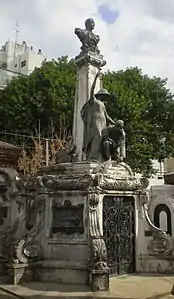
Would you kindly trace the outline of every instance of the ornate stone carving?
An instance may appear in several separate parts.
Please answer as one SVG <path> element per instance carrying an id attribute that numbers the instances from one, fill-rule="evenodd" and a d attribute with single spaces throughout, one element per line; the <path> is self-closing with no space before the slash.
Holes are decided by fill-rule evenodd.
<path id="1" fill-rule="evenodd" d="M 138 182 L 134 180 L 120 181 L 122 180 L 115 180 L 110 176 L 106 177 L 103 177 L 102 181 L 100 183 L 100 187 L 103 189 L 110 190 L 127 191 L 135 191 L 140 189 L 141 188 L 141 184 Z"/>
<path id="2" fill-rule="evenodd" d="M 29 231 L 26 231 L 26 233 L 22 235 L 14 245 L 13 248 L 13 261 L 16 263 L 23 263 L 23 264 L 35 261 L 40 259 L 41 258 L 42 250 L 40 242 L 36 241 L 34 238 L 39 232 L 43 224 L 43 220 L 41 219 L 39 219 L 35 226 Z"/>
<path id="3" fill-rule="evenodd" d="M 90 188 L 93 190 L 89 191 L 88 199 L 89 215 L 89 230 L 90 236 L 94 237 L 98 237 L 102 235 L 102 231 L 99 224 L 99 217 L 97 207 L 98 209 L 99 197 L 99 193 L 97 189 L 98 188 Z"/>
<path id="4" fill-rule="evenodd" d="M 91 268 L 94 270 L 99 270 L 108 269 L 107 262 L 107 251 L 105 243 L 103 239 L 101 238 L 92 238 L 91 251 Z"/>
<path id="5" fill-rule="evenodd" d="M 106 61 L 103 59 L 103 55 L 99 54 L 99 55 L 94 53 L 90 51 L 87 53 L 83 53 L 83 52 L 79 54 L 79 55 L 75 57 L 75 61 L 78 68 L 82 67 L 82 66 L 87 64 L 87 65 L 89 64 L 94 66 L 98 68 L 100 68 L 106 65 Z"/>
<path id="6" fill-rule="evenodd" d="M 101 189 L 110 190 L 127 191 L 142 190 L 143 186 L 140 180 L 136 179 L 133 174 L 131 168 L 126 164 L 122 162 L 123 163 L 119 163 L 116 161 L 106 161 L 98 166 L 94 169 L 91 175 L 93 176 L 94 181 Z"/>
<path id="7" fill-rule="evenodd" d="M 107 265 L 107 251 L 105 243 L 103 239 L 101 238 L 92 238 L 91 243 L 91 261 L 90 265 L 91 279 L 91 287 L 93 291 L 99 291 L 108 290 L 109 286 L 109 269 Z"/>
<path id="8" fill-rule="evenodd" d="M 130 168 L 127 164 L 123 163 L 119 163 L 116 161 L 105 161 L 107 162 L 101 163 L 88 174 L 84 172 L 79 174 L 75 170 L 73 174 L 59 170 L 58 169 L 57 174 L 44 174 L 40 176 L 31 179 L 24 183 L 23 184 L 23 193 L 28 194 L 34 192 L 41 192 L 46 194 L 50 191 L 71 190 L 87 190 L 91 187 L 98 187 L 101 189 L 130 191 L 139 190 L 143 190 L 143 183 L 139 180 L 135 178 Z M 76 165 L 77 164 L 73 164 L 75 169 Z M 77 165 L 78 168 L 78 162 Z"/>
<path id="9" fill-rule="evenodd" d="M 151 255 L 160 255 L 169 256 L 173 255 L 174 247 L 174 242 L 173 238 L 169 235 L 162 231 L 157 231 L 153 233 L 153 240 L 151 240 L 148 247 Z"/>
<path id="10" fill-rule="evenodd" d="M 109 289 L 109 275 L 108 273 L 100 274 L 97 275 L 97 274 L 92 273 L 92 282 L 91 287 L 92 291 L 96 292 L 99 291 L 108 291 Z"/>
<path id="11" fill-rule="evenodd" d="M 69 138 L 69 141 L 67 145 L 64 149 L 58 151 L 56 155 L 56 164 L 64 163 L 69 162 L 73 162 L 78 161 L 78 155 L 76 146 L 73 141 L 72 138 Z"/>
<path id="12" fill-rule="evenodd" d="M 87 189 L 90 185 L 92 180 L 90 176 L 91 175 L 56 175 L 58 176 L 52 175 L 45 175 L 41 177 L 38 177 L 36 180 L 40 187 L 46 190 L 80 190 Z M 32 187 L 36 189 L 36 186 L 33 186 L 37 183 L 34 181 L 33 180 L 33 185 Z"/>
<path id="13" fill-rule="evenodd" d="M 173 237 L 169 235 L 161 229 L 155 226 L 151 221 L 148 213 L 148 209 L 147 204 L 149 200 L 149 195 L 147 191 L 143 191 L 141 195 L 141 200 L 145 217 L 150 229 L 153 233 L 153 238 L 149 243 L 149 251 L 151 255 L 154 255 L 158 256 L 159 255 L 170 256 L 174 254 L 174 242 Z"/>
<path id="14" fill-rule="evenodd" d="M 8 195 L 8 199 L 5 203 L 5 201 L 1 204 L 1 208 L 7 210 L 4 210 L 4 215 L 7 220 L 5 221 L 7 222 L 2 221 L 2 224 L 0 228 L 0 254 L 3 258 L 7 258 L 7 260 L 10 255 L 11 257 L 11 252 L 12 244 L 14 244 L 17 233 L 20 227 L 21 227 L 25 217 L 24 208 L 24 204 L 25 203 L 21 202 L 20 197 L 16 197 L 14 193 L 12 197 L 11 191 L 1 195 L 2 199 L 5 195 Z M 18 214 L 14 222 L 10 224 L 10 220 L 8 218 L 8 209 L 11 209 L 10 204 L 11 196 L 14 200 L 18 199 L 20 201 L 16 203 L 19 204 L 18 209 Z"/>
<path id="15" fill-rule="evenodd" d="M 40 258 L 41 250 L 39 243 L 35 239 L 36 235 L 38 234 L 40 230 L 43 225 L 43 210 L 39 208 L 40 204 L 36 204 L 38 213 L 34 224 L 30 230 L 25 229 L 26 215 L 25 202 L 26 198 L 18 196 L 17 195 L 15 199 L 19 206 L 18 211 L 19 213 L 13 225 L 11 225 L 8 227 L 4 228 L 0 231 L 2 248 L 0 249 L 2 250 L 1 254 L 3 258 L 10 262 L 19 263 L 28 263 Z"/>

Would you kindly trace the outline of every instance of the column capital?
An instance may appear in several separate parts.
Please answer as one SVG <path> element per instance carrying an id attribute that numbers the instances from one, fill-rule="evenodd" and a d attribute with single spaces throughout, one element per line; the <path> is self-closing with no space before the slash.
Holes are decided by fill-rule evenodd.
<path id="1" fill-rule="evenodd" d="M 96 67 L 100 68 L 106 65 L 106 61 L 104 59 L 102 54 L 97 54 L 92 52 L 88 52 L 86 53 L 82 52 L 77 56 L 75 58 L 75 62 L 77 66 L 77 67 L 81 67 L 85 65 L 90 64 Z"/>

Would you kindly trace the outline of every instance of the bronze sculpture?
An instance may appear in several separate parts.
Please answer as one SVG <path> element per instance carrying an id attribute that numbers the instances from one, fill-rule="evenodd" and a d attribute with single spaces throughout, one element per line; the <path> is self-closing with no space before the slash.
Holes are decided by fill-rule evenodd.
<path id="1" fill-rule="evenodd" d="M 85 21 L 85 27 L 87 28 L 83 29 L 77 28 L 75 29 L 75 33 L 78 37 L 82 44 L 81 50 L 83 51 L 81 52 L 87 53 L 90 51 L 94 53 L 99 54 L 100 52 L 97 45 L 98 45 L 100 39 L 99 35 L 97 35 L 93 33 L 93 29 L 95 28 L 95 23 L 93 19 L 90 18 Z"/>
<path id="2" fill-rule="evenodd" d="M 109 92 L 107 90 L 103 89 L 98 92 L 94 95 L 94 92 L 97 79 L 100 75 L 100 70 L 99 70 L 96 75 L 93 83 L 91 88 L 90 99 L 86 102 L 82 108 L 81 112 L 81 116 L 84 124 L 84 130 L 83 145 L 82 149 L 84 154 L 86 155 L 86 159 L 89 161 L 95 160 L 96 161 L 100 161 L 101 159 L 101 150 L 100 145 L 101 147 L 102 133 L 103 129 L 106 128 L 106 124 L 107 120 L 110 123 L 115 124 L 115 122 L 108 116 L 104 103 L 102 102 L 106 97 L 110 96 Z"/>
<path id="3" fill-rule="evenodd" d="M 117 120 L 119 121 L 116 121 L 115 125 L 109 126 L 105 128 L 102 132 L 101 152 L 102 157 L 104 161 L 106 161 L 110 159 L 113 160 L 121 162 L 125 157 L 125 139 L 124 122 L 121 120 Z"/>

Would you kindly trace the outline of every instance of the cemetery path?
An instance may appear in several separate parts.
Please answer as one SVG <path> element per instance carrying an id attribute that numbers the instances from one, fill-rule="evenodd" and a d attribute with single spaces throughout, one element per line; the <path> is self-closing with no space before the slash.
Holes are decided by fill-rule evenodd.
<path id="1" fill-rule="evenodd" d="M 68 299 L 66 298 L 75 299 L 86 299 L 84 298 L 93 299 L 97 298 L 114 299 L 174 299 L 174 297 L 170 294 L 174 281 L 174 275 L 157 275 L 153 274 L 145 275 L 137 275 L 128 275 L 112 278 L 110 280 L 110 292 L 104 292 L 92 293 L 89 288 L 84 286 L 68 285 L 62 285 L 54 283 L 41 283 L 37 282 L 27 283 L 20 285 L 15 286 L 13 285 L 0 285 L 0 299 L 16 298 L 41 299 L 51 299 L 55 298 Z"/>

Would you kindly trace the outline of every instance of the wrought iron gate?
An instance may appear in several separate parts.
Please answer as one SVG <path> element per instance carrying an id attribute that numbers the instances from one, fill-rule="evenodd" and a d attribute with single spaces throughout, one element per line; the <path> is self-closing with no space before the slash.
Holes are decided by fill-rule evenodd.
<path id="1" fill-rule="evenodd" d="M 103 200 L 103 232 L 108 254 L 108 265 L 110 269 L 110 273 L 113 274 L 120 275 L 129 273 L 133 273 L 135 270 L 135 251 L 134 228 L 134 198 L 130 196 L 121 197 L 117 197 L 105 196 Z"/>

